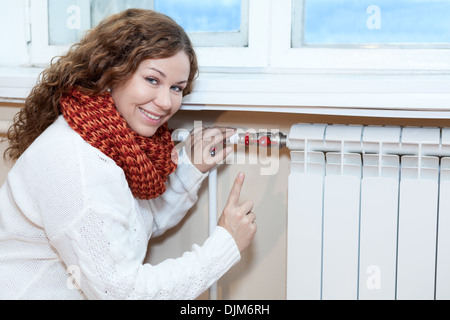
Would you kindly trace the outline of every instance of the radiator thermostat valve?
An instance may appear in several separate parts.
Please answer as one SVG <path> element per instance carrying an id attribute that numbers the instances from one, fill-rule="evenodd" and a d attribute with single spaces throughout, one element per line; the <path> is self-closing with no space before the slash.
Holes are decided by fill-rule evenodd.
<path id="1" fill-rule="evenodd" d="M 256 133 L 246 132 L 237 132 L 223 143 L 235 145 L 234 144 L 249 146 L 255 146 L 271 148 L 282 148 L 287 146 L 287 136 L 280 132 L 273 133 L 271 132 L 260 132 Z M 176 132 L 172 135 L 173 141 L 184 141 L 191 134 L 187 131 L 180 131 Z"/>
<path id="2" fill-rule="evenodd" d="M 243 132 L 245 133 L 239 133 L 235 135 L 230 138 L 230 142 L 232 143 L 249 146 L 253 146 L 253 145 L 261 147 L 277 148 L 281 148 L 286 146 L 287 136 L 280 132 L 274 133 L 263 132 L 255 133 Z"/>

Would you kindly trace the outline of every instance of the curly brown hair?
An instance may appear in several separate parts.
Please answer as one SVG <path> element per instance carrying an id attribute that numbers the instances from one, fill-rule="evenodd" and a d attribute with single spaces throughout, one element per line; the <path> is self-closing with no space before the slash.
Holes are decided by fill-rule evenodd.
<path id="1" fill-rule="evenodd" d="M 73 45 L 65 55 L 52 59 L 49 67 L 42 72 L 37 83 L 26 100 L 24 108 L 15 116 L 13 124 L 9 129 L 6 136 L 9 141 L 9 147 L 4 154 L 4 159 L 17 160 L 36 138 L 61 115 L 59 101 L 62 95 L 68 92 L 74 86 L 88 94 L 101 94 L 116 84 L 122 83 L 130 79 L 142 61 L 148 59 L 168 58 L 183 50 L 190 60 L 190 74 L 183 95 L 191 93 L 194 80 L 198 73 L 198 67 L 197 58 L 190 40 L 185 31 L 170 17 L 152 10 L 134 9 L 129 9 L 105 19 L 96 27 L 87 32 L 80 42 Z"/>

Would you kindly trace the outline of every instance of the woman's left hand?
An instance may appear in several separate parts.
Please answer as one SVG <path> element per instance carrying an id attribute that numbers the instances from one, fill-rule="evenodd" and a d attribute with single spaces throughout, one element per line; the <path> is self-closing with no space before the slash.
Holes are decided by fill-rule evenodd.
<path id="1" fill-rule="evenodd" d="M 185 142 L 185 149 L 191 162 L 197 169 L 203 173 L 206 173 L 218 164 L 223 163 L 224 159 L 234 150 L 234 146 L 227 146 L 224 148 L 226 140 L 232 136 L 235 132 L 235 129 L 230 128 L 218 127 L 207 128 L 203 127 L 196 127 L 191 132 L 190 137 L 187 138 Z"/>

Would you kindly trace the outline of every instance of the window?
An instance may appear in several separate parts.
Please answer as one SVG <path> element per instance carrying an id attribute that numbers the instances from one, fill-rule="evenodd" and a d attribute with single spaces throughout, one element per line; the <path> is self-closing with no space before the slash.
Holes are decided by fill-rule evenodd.
<path id="1" fill-rule="evenodd" d="M 196 46 L 247 46 L 246 18 L 247 10 L 247 1 L 235 0 L 206 0 L 202 1 L 194 0 L 124 0 L 120 1 L 100 0 L 48 0 L 48 11 L 49 45 L 69 45 L 79 40 L 85 31 L 98 24 L 101 20 L 110 15 L 124 10 L 128 8 L 134 8 L 153 9 L 171 16 L 190 33 L 191 38 Z"/>
<path id="2" fill-rule="evenodd" d="M 188 33 L 194 45 L 198 48 L 210 47 L 214 48 L 223 47 L 247 48 L 249 44 L 248 24 L 249 16 L 249 0 L 113 0 L 34 0 L 30 2 L 32 15 L 31 19 L 32 37 L 32 61 L 37 64 L 45 64 L 54 56 L 58 55 L 67 50 L 70 45 L 79 41 L 85 31 L 97 25 L 101 20 L 110 15 L 124 10 L 128 8 L 135 8 L 152 9 L 167 14 L 183 26 Z"/>
<path id="3" fill-rule="evenodd" d="M 326 70 L 351 71 L 357 70 L 420 71 L 446 72 L 450 70 L 450 20 L 447 16 L 450 9 L 450 0 L 236 0 L 26 0 L 30 4 L 32 37 L 30 54 L 32 64 L 47 64 L 51 58 L 67 50 L 69 44 L 78 40 L 83 31 L 95 25 L 106 16 L 130 7 L 153 8 L 171 16 L 187 29 L 197 49 L 200 65 L 204 68 L 269 68 L 274 71 L 291 72 L 298 70 Z"/>
<path id="4" fill-rule="evenodd" d="M 280 23 L 274 24 L 272 34 L 280 35 L 273 38 L 272 55 L 271 59 L 273 67 L 325 72 L 341 72 L 350 73 L 363 71 L 396 73 L 401 72 L 450 72 L 450 21 L 447 16 L 450 9 L 450 0 L 283 0 L 272 7 L 273 19 Z"/>
<path id="5" fill-rule="evenodd" d="M 383 46 L 392 45 L 432 47 L 450 47 L 450 1 L 444 0 L 393 0 L 305 0 L 303 1 L 294 1 L 293 20 L 293 34 L 292 47 L 313 46 L 363 46 L 374 45 Z"/>
<path id="6" fill-rule="evenodd" d="M 80 31 L 97 23 L 105 16 L 131 6 L 157 9 L 171 16 L 186 28 L 195 44 L 201 71 L 193 93 L 185 98 L 183 108 L 195 110 L 248 110 L 343 115 L 450 118 L 450 21 L 447 16 L 450 9 L 450 0 L 226 0 L 23 0 L 29 5 L 22 10 L 30 12 L 31 37 L 27 39 L 31 64 L 45 65 L 55 56 L 64 52 L 80 35 Z M 0 92 L 3 84 L 11 93 L 11 86 L 19 86 L 20 99 L 30 86 L 21 87 L 23 78 L 0 75 Z M 218 14 L 207 28 L 199 22 L 214 14 Z M 54 4 L 63 8 L 58 14 L 52 14 Z M 225 39 L 236 38 L 229 43 L 219 38 L 226 34 Z M 7 13 L 1 17 L 12 20 Z M 35 77 L 28 77 L 33 84 Z M 209 7 L 206 3 L 216 3 Z M 193 39 L 198 36 L 207 38 Z"/>
<path id="7" fill-rule="evenodd" d="M 155 0 L 155 10 L 169 15 L 182 25 L 189 34 L 192 41 L 197 47 L 201 46 L 218 47 L 246 47 L 248 44 L 248 1 L 234 0 L 208 0 L 204 1 L 192 0 Z"/>

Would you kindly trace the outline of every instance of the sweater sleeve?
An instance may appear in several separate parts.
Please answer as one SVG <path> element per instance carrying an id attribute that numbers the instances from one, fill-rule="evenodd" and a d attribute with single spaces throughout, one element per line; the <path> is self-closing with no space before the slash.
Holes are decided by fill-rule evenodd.
<path id="1" fill-rule="evenodd" d="M 208 175 L 208 173 L 203 174 L 191 163 L 184 149 L 180 149 L 178 164 L 176 171 L 168 177 L 166 192 L 162 195 L 154 199 L 148 201 L 150 210 L 153 214 L 154 220 L 152 236 L 156 237 L 160 235 L 170 228 L 174 227 L 180 222 L 187 212 L 196 202 L 198 198 L 198 191 L 203 181 Z"/>
<path id="2" fill-rule="evenodd" d="M 215 230 L 202 246 L 192 245 L 192 251 L 186 253 L 181 257 L 177 259 L 168 259 L 155 266 L 147 264 L 138 269 L 135 290 L 135 295 L 151 299 L 194 299 L 210 287 L 215 282 L 240 259 L 240 254 L 234 241 L 229 233 L 224 229 L 217 226 Z"/>
<path id="3" fill-rule="evenodd" d="M 201 245 L 193 244 L 192 250 L 175 259 L 168 259 L 156 265 L 142 263 L 142 245 L 125 226 L 115 226 L 115 232 L 110 232 L 101 226 L 109 225 L 99 219 L 93 211 L 86 215 L 63 234 L 57 236 L 52 239 L 52 244 L 64 258 L 64 262 L 79 272 L 78 285 L 88 299 L 96 299 L 175 300 L 184 300 L 195 299 L 228 271 L 235 264 L 240 260 L 240 254 L 234 241 L 229 233 L 221 227 L 217 227 L 211 236 Z M 87 229 L 88 237 L 80 230 Z M 86 220 L 91 224 L 86 226 Z"/>

